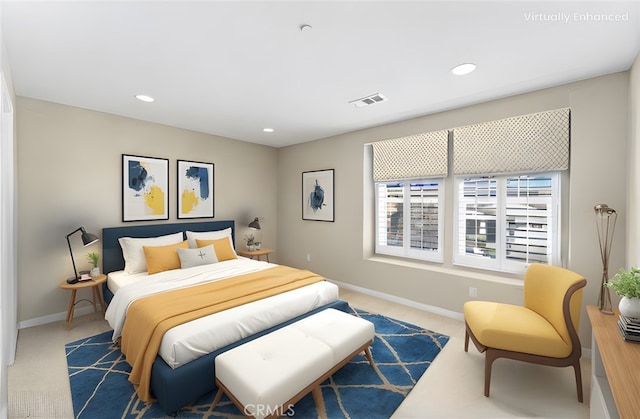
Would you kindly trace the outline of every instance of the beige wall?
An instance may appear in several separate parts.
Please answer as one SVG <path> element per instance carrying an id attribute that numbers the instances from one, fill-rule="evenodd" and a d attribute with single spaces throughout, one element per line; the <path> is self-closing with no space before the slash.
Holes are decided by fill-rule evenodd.
<path id="1" fill-rule="evenodd" d="M 169 201 L 170 221 L 176 222 L 176 159 L 210 162 L 215 163 L 215 220 L 234 219 L 237 224 L 236 240 L 241 240 L 248 231 L 247 224 L 256 216 L 261 217 L 262 236 L 266 245 L 274 246 L 277 226 L 276 209 L 277 183 L 269 180 L 277 178 L 277 149 L 62 105 L 19 97 L 17 101 L 17 131 L 19 240 L 18 245 L 18 321 L 22 322 L 66 312 L 70 293 L 57 288 L 59 282 L 73 274 L 65 235 L 84 225 L 88 231 L 100 235 L 102 227 L 121 226 L 121 176 L 122 154 L 169 158 Z M 99 244 L 84 248 L 77 233 L 71 238 L 76 262 L 81 270 L 88 268 L 87 251 L 102 251 Z"/>
<path id="2" fill-rule="evenodd" d="M 564 107 L 572 108 L 572 131 L 570 185 L 563 192 L 569 217 L 568 225 L 563 226 L 568 241 L 563 259 L 567 267 L 584 275 L 588 281 L 583 301 L 589 305 L 597 302 L 601 271 L 593 205 L 600 203 L 622 210 L 618 221 L 611 258 L 611 268 L 615 270 L 624 265 L 624 249 L 626 225 L 626 152 L 628 133 L 627 121 L 629 73 L 621 73 L 534 92 L 321 140 L 279 149 L 278 183 L 280 190 L 278 206 L 279 227 L 277 244 L 282 263 L 314 270 L 334 280 L 388 294 L 418 303 L 460 313 L 464 302 L 468 300 L 468 287 L 477 287 L 479 299 L 488 299 L 517 304 L 521 302 L 521 281 L 484 272 L 459 269 L 451 265 L 452 241 L 445 237 L 445 264 L 404 264 L 398 259 L 385 258 L 386 262 L 372 256 L 371 220 L 372 186 L 362 164 L 364 144 L 374 141 Z M 335 222 L 331 223 L 301 220 L 301 171 L 335 168 Z M 590 346 L 589 322 L 583 314 L 581 336 L 583 345 Z M 452 211 L 446 211 L 445 235 L 452 235 Z M 452 208 L 453 199 L 451 183 L 447 182 L 446 208 Z M 311 255 L 310 263 L 305 257 Z"/>

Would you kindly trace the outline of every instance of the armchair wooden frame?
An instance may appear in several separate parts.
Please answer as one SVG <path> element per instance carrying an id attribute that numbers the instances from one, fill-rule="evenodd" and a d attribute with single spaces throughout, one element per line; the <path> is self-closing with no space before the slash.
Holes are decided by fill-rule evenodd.
<path id="1" fill-rule="evenodd" d="M 488 347 L 480 343 L 474 335 L 467 322 L 465 320 L 465 342 L 464 351 L 468 352 L 469 337 L 471 339 L 480 353 L 485 352 L 485 368 L 484 395 L 489 398 L 492 365 L 495 360 L 499 358 L 506 358 L 549 366 L 560 367 L 572 366 L 574 369 L 577 389 L 577 393 L 579 402 L 583 402 L 583 391 L 580 362 L 581 354 L 581 345 L 578 334 L 572 319 L 570 307 L 573 294 L 580 289 L 586 286 L 586 281 L 584 278 L 568 288 L 564 296 L 563 303 L 563 313 L 565 322 L 571 339 L 572 351 L 566 358 L 557 358 L 519 352 L 510 351 Z"/>

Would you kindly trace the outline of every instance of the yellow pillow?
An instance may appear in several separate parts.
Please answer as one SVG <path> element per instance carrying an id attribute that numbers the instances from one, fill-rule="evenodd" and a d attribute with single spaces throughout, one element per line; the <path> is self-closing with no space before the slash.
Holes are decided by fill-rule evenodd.
<path id="1" fill-rule="evenodd" d="M 188 243 L 186 240 L 179 243 L 162 246 L 143 246 L 147 267 L 147 271 L 149 275 L 163 271 L 177 269 L 181 268 L 180 260 L 177 249 L 180 248 L 188 248 Z"/>
<path id="2" fill-rule="evenodd" d="M 196 239 L 196 243 L 198 247 L 202 247 L 212 244 L 214 247 L 215 251 L 218 261 L 222 261 L 234 259 L 237 259 L 237 256 L 231 244 L 229 237 L 225 237 L 220 239 L 212 240 L 204 240 Z"/>

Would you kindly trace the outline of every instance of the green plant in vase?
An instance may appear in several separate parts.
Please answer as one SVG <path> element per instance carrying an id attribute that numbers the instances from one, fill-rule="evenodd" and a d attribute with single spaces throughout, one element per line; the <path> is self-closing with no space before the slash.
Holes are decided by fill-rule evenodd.
<path id="1" fill-rule="evenodd" d="M 250 251 L 255 250 L 255 236 L 252 234 L 247 234 L 249 235 L 245 235 L 246 245 L 247 249 Z"/>
<path id="2" fill-rule="evenodd" d="M 627 317 L 640 318 L 640 269 L 632 267 L 630 271 L 626 271 L 621 268 L 605 285 L 621 297 L 619 308 L 621 314 Z"/>
<path id="3" fill-rule="evenodd" d="M 92 266 L 92 268 L 90 272 L 91 277 L 96 277 L 100 275 L 100 270 L 98 265 L 99 259 L 99 253 L 95 252 L 89 252 L 87 255 L 87 259 L 88 259 Z"/>

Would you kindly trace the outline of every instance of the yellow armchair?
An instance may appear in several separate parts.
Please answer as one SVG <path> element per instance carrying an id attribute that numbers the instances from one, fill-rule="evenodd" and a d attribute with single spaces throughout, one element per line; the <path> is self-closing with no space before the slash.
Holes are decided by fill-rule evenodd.
<path id="1" fill-rule="evenodd" d="M 464 304 L 464 315 L 466 328 L 464 352 L 468 352 L 469 337 L 480 352 L 485 352 L 485 373 L 484 396 L 489 397 L 492 363 L 499 358 L 506 358 L 550 366 L 564 367 L 573 366 L 575 372 L 578 400 L 583 401 L 582 381 L 580 368 L 581 346 L 577 332 L 579 325 L 583 289 L 587 281 L 578 274 L 562 268 L 541 264 L 531 264 L 526 271 L 524 281 L 524 305 L 520 306 L 482 301 L 469 301 Z"/>

